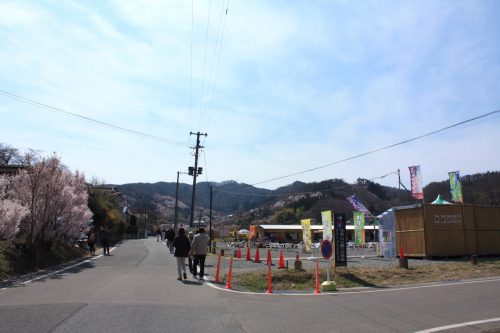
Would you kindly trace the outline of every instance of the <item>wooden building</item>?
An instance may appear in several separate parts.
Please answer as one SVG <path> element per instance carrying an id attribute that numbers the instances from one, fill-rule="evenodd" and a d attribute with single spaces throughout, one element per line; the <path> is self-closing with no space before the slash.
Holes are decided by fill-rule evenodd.
<path id="1" fill-rule="evenodd" d="M 403 249 L 405 256 L 414 257 L 432 257 L 500 254 L 500 207 L 492 207 L 468 205 L 440 205 L 426 204 L 423 206 L 399 209 L 394 207 L 396 242 L 396 248 L 398 252 Z"/>

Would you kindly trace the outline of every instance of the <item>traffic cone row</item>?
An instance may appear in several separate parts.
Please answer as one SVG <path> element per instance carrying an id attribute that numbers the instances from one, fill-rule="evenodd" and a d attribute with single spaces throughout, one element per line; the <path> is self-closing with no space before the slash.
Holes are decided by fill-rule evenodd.
<path id="1" fill-rule="evenodd" d="M 232 289 L 232 270 L 233 258 L 230 258 L 229 266 L 228 279 L 226 286 L 226 289 Z"/>
<path id="2" fill-rule="evenodd" d="M 283 250 L 280 251 L 279 263 L 278 268 L 281 269 L 286 268 L 285 265 L 283 253 Z"/>
<path id="3" fill-rule="evenodd" d="M 272 283 L 271 268 L 271 264 L 268 264 L 268 277 L 267 288 L 266 293 L 272 293 Z"/>
<path id="4" fill-rule="evenodd" d="M 317 258 L 316 260 L 316 276 L 315 287 L 314 294 L 319 294 L 321 293 L 320 289 L 319 278 L 319 262 Z"/>
<path id="5" fill-rule="evenodd" d="M 254 262 L 256 263 L 260 263 L 261 262 L 260 258 L 259 249 L 258 246 L 256 250 Z"/>
<path id="6" fill-rule="evenodd" d="M 250 248 L 251 247 L 247 246 L 246 259 L 246 261 L 251 261 L 251 257 Z"/>
<path id="7" fill-rule="evenodd" d="M 272 286 L 272 276 L 271 272 L 272 258 L 271 253 L 269 248 L 267 260 L 268 272 L 266 293 L 273 293 Z M 314 294 L 320 294 L 321 292 L 319 281 L 319 262 L 316 258 L 315 281 L 315 287 Z M 232 289 L 232 274 L 233 258 L 230 258 L 229 263 L 228 279 L 225 288 L 228 289 Z M 219 255 L 218 259 L 216 272 L 215 283 L 219 283 L 220 265 L 221 256 Z M 278 268 L 285 268 L 284 261 L 283 252 L 281 249 L 280 253 L 279 264 Z M 254 262 L 260 262 L 259 248 L 257 248 L 256 251 Z M 251 256 L 249 247 L 247 247 L 247 251 L 246 260 L 251 260 L 250 257 Z M 298 251 L 296 255 L 296 260 L 300 260 Z M 241 251 L 239 248 L 239 257 L 241 257 Z"/>

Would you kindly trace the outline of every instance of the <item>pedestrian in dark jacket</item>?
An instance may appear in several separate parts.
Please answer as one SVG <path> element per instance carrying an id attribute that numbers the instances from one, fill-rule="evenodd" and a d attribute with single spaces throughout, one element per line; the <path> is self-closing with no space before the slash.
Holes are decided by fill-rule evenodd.
<path id="1" fill-rule="evenodd" d="M 173 247 L 175 248 L 174 255 L 177 259 L 178 279 L 176 280 L 182 280 L 182 278 L 187 279 L 186 269 L 185 264 L 185 260 L 189 255 L 191 249 L 191 245 L 189 240 L 185 234 L 185 228 L 179 228 L 178 233 L 173 242 Z"/>
<path id="2" fill-rule="evenodd" d="M 91 226 L 87 234 L 87 241 L 90 253 L 92 254 L 90 255 L 95 255 L 95 242 L 96 236 L 94 230 L 95 229 Z"/>
<path id="3" fill-rule="evenodd" d="M 109 240 L 109 234 L 108 227 L 101 226 L 100 228 L 100 232 L 101 242 L 103 249 L 103 254 L 108 256 L 110 255 Z"/>
<path id="4" fill-rule="evenodd" d="M 173 243 L 175 236 L 175 232 L 173 228 L 169 228 L 167 232 L 166 233 L 167 243 L 168 249 L 169 247 L 170 252 L 173 252 Z"/>

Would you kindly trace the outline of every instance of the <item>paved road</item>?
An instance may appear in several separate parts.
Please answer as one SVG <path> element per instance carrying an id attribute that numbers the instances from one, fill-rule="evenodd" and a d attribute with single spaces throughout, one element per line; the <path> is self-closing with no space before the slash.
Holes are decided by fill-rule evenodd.
<path id="1" fill-rule="evenodd" d="M 0 332 L 217 332 L 413 332 L 440 326 L 500 317 L 500 279 L 485 280 L 472 283 L 369 292 L 341 293 L 333 295 L 305 296 L 266 295 L 244 294 L 215 289 L 204 283 L 190 279 L 186 282 L 176 281 L 177 273 L 174 259 L 166 250 L 164 245 L 152 238 L 144 240 L 129 240 L 120 245 L 109 257 L 100 257 L 84 264 L 37 281 L 5 289 L 0 291 Z M 453 332 L 478 332 L 500 326 L 500 321 L 496 320 L 463 328 L 454 328 Z"/>

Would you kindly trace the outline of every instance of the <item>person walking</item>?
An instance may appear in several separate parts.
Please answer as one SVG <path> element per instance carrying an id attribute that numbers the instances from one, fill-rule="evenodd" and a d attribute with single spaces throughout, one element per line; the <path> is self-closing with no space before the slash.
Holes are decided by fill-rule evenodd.
<path id="1" fill-rule="evenodd" d="M 94 229 L 91 225 L 87 234 L 87 242 L 91 255 L 95 255 L 95 234 Z"/>
<path id="2" fill-rule="evenodd" d="M 173 228 L 169 228 L 167 232 L 166 231 L 167 245 L 171 253 L 173 252 L 173 243 L 175 236 L 175 232 Z"/>
<path id="3" fill-rule="evenodd" d="M 199 275 L 200 279 L 203 279 L 204 275 L 205 262 L 207 251 L 208 236 L 207 236 L 203 227 L 200 227 L 197 234 L 194 237 L 192 243 L 192 252 L 194 256 L 193 269 L 193 276 L 196 277 L 197 273 L 197 268 L 199 265 Z"/>
<path id="4" fill-rule="evenodd" d="M 101 242 L 103 249 L 103 254 L 108 256 L 110 255 L 109 242 L 109 236 L 108 227 L 101 226 L 100 229 L 100 234 Z"/>
<path id="5" fill-rule="evenodd" d="M 159 226 L 156 230 L 157 243 L 158 242 L 160 242 L 161 238 L 161 231 Z"/>
<path id="6" fill-rule="evenodd" d="M 189 256 L 189 253 L 191 249 L 191 245 L 189 240 L 185 234 L 185 228 L 179 228 L 177 237 L 173 241 L 173 246 L 175 249 L 174 255 L 177 260 L 177 264 L 178 276 L 177 280 L 182 281 L 182 278 L 187 279 L 185 263 L 185 259 Z"/>

